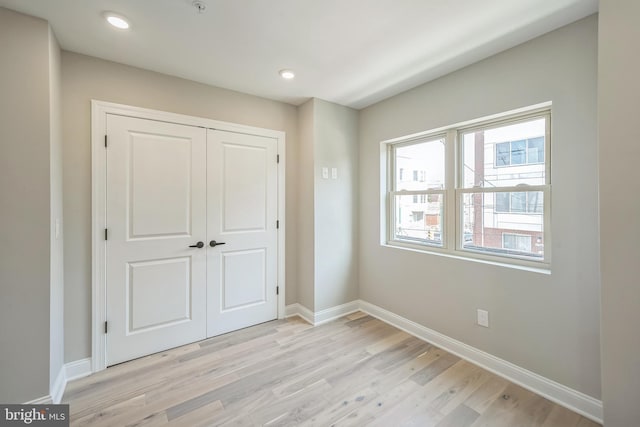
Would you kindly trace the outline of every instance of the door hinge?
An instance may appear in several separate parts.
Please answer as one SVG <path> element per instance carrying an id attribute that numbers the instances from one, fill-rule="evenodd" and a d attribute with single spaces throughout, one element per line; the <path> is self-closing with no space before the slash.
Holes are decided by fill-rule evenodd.
<path id="1" fill-rule="evenodd" d="M 106 227 L 104 230 L 104 239 L 105 241 L 108 240 L 108 230 Z"/>
<path id="2" fill-rule="evenodd" d="M 107 334 L 108 332 L 108 323 L 106 320 L 104 323 L 104 333 Z"/>
<path id="3" fill-rule="evenodd" d="M 280 160 L 280 156 L 278 153 L 277 158 L 277 162 L 278 164 Z"/>
<path id="4" fill-rule="evenodd" d="M 277 220 L 276 223 L 276 228 L 279 229 L 279 220 Z"/>
<path id="5" fill-rule="evenodd" d="M 277 286 L 276 289 L 276 294 L 279 295 L 279 286 Z"/>
<path id="6" fill-rule="evenodd" d="M 108 141 L 108 138 L 106 134 L 105 133 L 104 140 L 104 145 L 106 149 L 108 145 L 107 139 Z"/>

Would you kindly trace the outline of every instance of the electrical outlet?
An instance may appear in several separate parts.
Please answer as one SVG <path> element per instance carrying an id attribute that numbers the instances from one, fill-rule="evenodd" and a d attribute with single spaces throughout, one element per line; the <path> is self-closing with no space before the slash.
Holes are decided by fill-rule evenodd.
<path id="1" fill-rule="evenodd" d="M 329 178 L 329 174 L 328 167 L 322 167 L 322 177 L 323 179 L 327 179 Z"/>
<path id="2" fill-rule="evenodd" d="M 338 173 L 337 168 L 333 167 L 331 170 L 331 179 L 336 180 L 338 177 Z"/>
<path id="3" fill-rule="evenodd" d="M 489 312 L 485 310 L 477 309 L 477 324 L 480 326 L 487 327 L 488 329 L 489 325 Z"/>

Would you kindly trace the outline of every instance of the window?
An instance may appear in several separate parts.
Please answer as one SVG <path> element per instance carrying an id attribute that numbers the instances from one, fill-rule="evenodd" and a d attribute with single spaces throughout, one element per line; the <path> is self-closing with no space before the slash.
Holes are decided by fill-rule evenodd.
<path id="1" fill-rule="evenodd" d="M 549 263 L 549 250 L 545 251 L 544 242 L 548 239 L 550 215 L 550 167 L 549 159 L 550 135 L 550 111 L 546 109 L 505 117 L 499 120 L 479 121 L 405 139 L 400 138 L 387 143 L 389 177 L 397 176 L 395 171 L 406 169 L 413 171 L 413 180 L 409 182 L 389 178 L 385 195 L 388 210 L 386 244 L 438 251 L 463 256 L 536 266 Z"/>
<path id="2" fill-rule="evenodd" d="M 531 252 L 531 246 L 532 235 L 526 235 L 507 233 L 503 233 L 502 238 L 502 247 L 505 249 L 521 252 L 527 253 Z"/>
<path id="3" fill-rule="evenodd" d="M 537 137 L 524 140 L 496 143 L 496 156 L 495 165 L 498 167 L 544 163 L 544 136 Z"/>
<path id="4" fill-rule="evenodd" d="M 394 169 L 413 169 L 413 181 L 408 182 L 397 180 L 391 183 L 392 189 L 389 196 L 392 200 L 393 224 L 391 232 L 392 240 L 408 243 L 413 243 L 430 246 L 442 247 L 443 243 L 441 230 L 443 222 L 444 196 L 443 186 L 445 177 L 445 141 L 443 137 L 434 137 L 423 140 L 413 141 L 392 145 Z"/>
<path id="5" fill-rule="evenodd" d="M 543 201 L 544 197 L 542 192 L 501 192 L 496 194 L 495 213 L 515 213 L 538 214 L 543 214 Z"/>

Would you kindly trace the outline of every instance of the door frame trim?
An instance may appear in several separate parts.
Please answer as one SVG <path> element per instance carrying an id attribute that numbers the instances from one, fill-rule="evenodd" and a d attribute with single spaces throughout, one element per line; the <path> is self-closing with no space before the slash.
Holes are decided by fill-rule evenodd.
<path id="1" fill-rule="evenodd" d="M 277 240 L 277 284 L 279 291 L 277 298 L 277 306 L 278 320 L 285 317 L 286 284 L 285 277 L 285 258 L 286 226 L 285 207 L 286 195 L 285 177 L 286 165 L 285 132 L 215 120 L 114 103 L 96 100 L 91 100 L 92 203 L 92 362 L 91 371 L 96 372 L 106 369 L 106 335 L 103 330 L 106 319 L 106 246 L 104 238 L 104 230 L 107 226 L 106 221 L 106 152 L 104 142 L 106 131 L 106 116 L 110 114 L 165 122 L 273 138 L 277 140 L 277 153 L 279 157 L 277 184 L 277 214 L 280 225 Z"/>

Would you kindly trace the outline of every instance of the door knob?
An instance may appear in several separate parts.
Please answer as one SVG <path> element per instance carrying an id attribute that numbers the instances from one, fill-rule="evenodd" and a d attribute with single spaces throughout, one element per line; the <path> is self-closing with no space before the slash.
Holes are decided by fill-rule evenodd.
<path id="1" fill-rule="evenodd" d="M 195 245 L 191 245 L 188 247 L 193 248 L 202 248 L 204 247 L 204 243 L 201 241 L 197 242 Z"/>
<path id="2" fill-rule="evenodd" d="M 211 240 L 209 244 L 212 247 L 214 247 L 218 245 L 223 245 L 227 243 L 223 242 L 216 242 L 215 240 Z"/>

